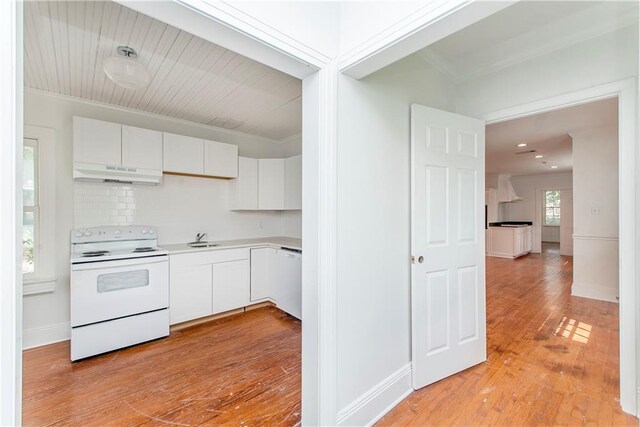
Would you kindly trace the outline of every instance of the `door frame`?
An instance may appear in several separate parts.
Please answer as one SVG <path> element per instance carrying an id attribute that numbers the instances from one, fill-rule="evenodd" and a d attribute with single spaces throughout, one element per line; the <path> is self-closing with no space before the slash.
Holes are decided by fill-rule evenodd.
<path id="1" fill-rule="evenodd" d="M 544 200 L 543 193 L 546 191 L 573 191 L 573 189 L 553 186 L 545 186 L 544 188 L 536 187 L 535 192 L 535 209 L 537 213 L 534 217 L 533 225 L 534 227 L 535 233 L 532 253 L 541 253 L 542 239 L 542 229 L 545 225 L 542 222 L 542 217 L 544 213 L 544 206 L 543 202 Z"/>
<path id="2" fill-rule="evenodd" d="M 640 229 L 636 219 L 637 206 L 640 199 L 636 191 L 637 174 L 636 121 L 636 78 L 629 78 L 560 95 L 484 114 L 483 118 L 487 125 L 560 109 L 618 96 L 618 106 L 619 194 L 634 195 L 633 197 L 619 197 L 619 287 L 620 301 L 619 305 L 620 383 L 620 405 L 625 412 L 635 415 L 639 413 L 640 392 L 637 388 L 637 335 L 636 310 L 638 306 L 636 288 L 637 267 L 635 262 L 638 254 L 636 231 Z"/>

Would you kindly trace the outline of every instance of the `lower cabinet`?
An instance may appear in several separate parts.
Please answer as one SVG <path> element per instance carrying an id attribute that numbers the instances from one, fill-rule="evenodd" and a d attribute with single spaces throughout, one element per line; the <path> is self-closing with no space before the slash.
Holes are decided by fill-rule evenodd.
<path id="1" fill-rule="evenodd" d="M 250 302 L 250 254 L 249 249 L 228 249 L 196 252 L 170 255 L 170 323 L 174 324 L 247 306 Z"/>
<path id="2" fill-rule="evenodd" d="M 277 250 L 273 248 L 255 248 L 251 250 L 251 286 L 250 299 L 253 302 L 269 299 L 274 300 L 275 291 L 276 259 Z"/>
<path id="3" fill-rule="evenodd" d="M 487 254 L 490 256 L 506 258 L 515 258 L 528 253 L 532 250 L 532 226 L 524 227 L 489 227 L 489 235 L 487 241 Z"/>

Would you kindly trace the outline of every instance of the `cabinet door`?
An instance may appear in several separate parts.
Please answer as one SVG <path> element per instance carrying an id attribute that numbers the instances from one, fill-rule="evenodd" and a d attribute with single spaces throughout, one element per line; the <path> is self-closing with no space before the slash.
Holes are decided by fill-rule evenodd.
<path id="1" fill-rule="evenodd" d="M 238 148 L 236 145 L 204 140 L 204 174 L 210 176 L 226 178 L 234 178 L 238 177 Z"/>
<path id="2" fill-rule="evenodd" d="M 302 156 L 300 155 L 285 159 L 285 209 L 290 210 L 298 210 L 302 209 Z"/>
<path id="3" fill-rule="evenodd" d="M 170 265 L 170 323 L 174 324 L 210 315 L 212 314 L 212 264 L 196 265 L 190 265 L 183 262 L 176 262 L 171 258 Z"/>
<path id="4" fill-rule="evenodd" d="M 204 153 L 203 143 L 202 139 L 167 133 L 163 133 L 163 170 L 167 172 L 201 175 L 204 173 L 204 161 L 203 157 Z"/>
<path id="5" fill-rule="evenodd" d="M 231 209 L 236 210 L 258 210 L 258 159 L 238 157 L 238 178 L 231 181 L 231 190 L 232 198 Z"/>
<path id="6" fill-rule="evenodd" d="M 261 210 L 280 210 L 284 209 L 284 159 L 259 159 L 258 176 L 259 176 L 258 185 L 259 190 L 258 195 L 258 208 Z"/>
<path id="7" fill-rule="evenodd" d="M 252 302 L 268 298 L 275 300 L 275 293 L 274 284 L 275 286 L 276 249 L 270 248 L 257 248 L 251 250 L 251 265 L 250 280 L 250 296 Z"/>
<path id="8" fill-rule="evenodd" d="M 122 160 L 121 145 L 121 124 L 79 117 L 73 117 L 73 155 L 74 161 L 78 162 L 117 166 L 121 165 Z"/>
<path id="9" fill-rule="evenodd" d="M 162 171 L 163 167 L 163 139 L 162 132 L 122 125 L 122 166 Z"/>
<path id="10" fill-rule="evenodd" d="M 212 299 L 213 313 L 218 313 L 243 307 L 248 305 L 250 301 L 250 269 L 249 258 L 244 259 L 217 263 L 212 265 L 213 271 L 213 294 Z"/>

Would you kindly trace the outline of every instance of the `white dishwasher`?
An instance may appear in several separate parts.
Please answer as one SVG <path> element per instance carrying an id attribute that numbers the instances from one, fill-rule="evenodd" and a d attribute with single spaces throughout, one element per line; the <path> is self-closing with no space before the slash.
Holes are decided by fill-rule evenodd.
<path id="1" fill-rule="evenodd" d="M 301 251 L 286 249 L 279 249 L 277 252 L 277 278 L 276 295 L 277 307 L 291 315 L 301 320 L 301 308 L 302 304 L 301 287 L 301 279 L 302 255 Z"/>

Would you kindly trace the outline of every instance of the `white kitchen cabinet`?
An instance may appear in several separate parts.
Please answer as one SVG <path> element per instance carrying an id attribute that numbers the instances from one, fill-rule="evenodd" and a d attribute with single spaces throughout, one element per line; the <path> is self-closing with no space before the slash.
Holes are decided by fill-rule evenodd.
<path id="1" fill-rule="evenodd" d="M 284 210 L 298 210 L 302 209 L 302 155 L 295 156 L 285 159 L 285 199 Z"/>
<path id="2" fill-rule="evenodd" d="M 204 175 L 223 178 L 238 178 L 238 148 L 236 145 L 217 142 L 215 141 L 204 140 Z"/>
<path id="3" fill-rule="evenodd" d="M 113 165 L 121 165 L 122 157 L 122 150 L 121 143 L 122 137 L 120 124 L 91 119 L 82 117 L 73 117 L 73 156 L 74 162 L 88 163 L 115 166 Z"/>
<path id="4" fill-rule="evenodd" d="M 285 175 L 285 163 L 284 159 L 259 159 L 258 164 L 258 208 L 261 210 L 280 210 L 284 209 L 284 198 L 285 193 L 284 189 Z"/>
<path id="5" fill-rule="evenodd" d="M 276 258 L 277 250 L 273 248 L 255 248 L 251 250 L 251 259 L 250 263 L 251 267 L 251 291 L 250 293 L 252 302 L 268 299 L 274 300 L 275 290 L 276 262 Z"/>
<path id="6" fill-rule="evenodd" d="M 170 323 L 174 324 L 198 318 L 207 316 L 212 314 L 212 282 L 213 278 L 212 271 L 212 264 L 197 264 L 198 260 L 191 260 L 188 254 L 180 254 L 170 256 Z"/>
<path id="7" fill-rule="evenodd" d="M 170 255 L 170 322 L 174 324 L 231 310 L 244 307 L 250 304 L 250 272 L 249 249 L 236 249 L 200 251 Z"/>
<path id="8" fill-rule="evenodd" d="M 258 159 L 238 157 L 238 178 L 231 180 L 231 210 L 258 210 Z"/>
<path id="9" fill-rule="evenodd" d="M 212 265 L 213 277 L 213 313 L 219 313 L 243 307 L 249 305 L 250 301 L 250 264 L 248 256 L 243 259 L 215 263 Z"/>
<path id="10" fill-rule="evenodd" d="M 203 156 L 204 150 L 204 142 L 202 139 L 167 133 L 163 133 L 163 171 L 168 172 L 197 175 L 204 175 L 204 160 Z"/>
<path id="11" fill-rule="evenodd" d="M 136 168 L 156 170 L 161 171 L 163 168 L 163 133 L 158 131 L 122 125 L 122 166 Z"/>
<path id="12" fill-rule="evenodd" d="M 489 256 L 505 258 L 515 258 L 529 253 L 532 249 L 532 226 L 526 226 L 524 227 L 489 227 L 489 235 L 487 245 L 487 251 Z"/>

